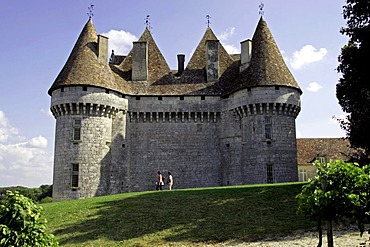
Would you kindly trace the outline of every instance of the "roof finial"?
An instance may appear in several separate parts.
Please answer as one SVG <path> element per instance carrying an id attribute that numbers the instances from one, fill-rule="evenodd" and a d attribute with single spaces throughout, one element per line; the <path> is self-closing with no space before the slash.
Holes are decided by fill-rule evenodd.
<path id="1" fill-rule="evenodd" d="M 90 5 L 88 8 L 89 12 L 87 14 L 90 20 L 94 15 L 93 13 L 94 9 L 94 6 L 91 2 Z"/>
<path id="2" fill-rule="evenodd" d="M 207 22 L 206 22 L 208 29 L 210 26 L 211 22 L 210 21 L 210 17 L 211 19 L 210 15 L 206 15 Z"/>
<path id="3" fill-rule="evenodd" d="M 263 12 L 264 5 L 262 1 L 261 0 L 259 7 L 260 10 L 259 13 L 262 17 L 264 14 L 264 10 Z"/>
<path id="4" fill-rule="evenodd" d="M 147 15 L 145 19 L 146 28 L 149 30 L 149 33 L 152 28 L 150 24 L 151 24 L 150 21 L 150 15 Z"/>

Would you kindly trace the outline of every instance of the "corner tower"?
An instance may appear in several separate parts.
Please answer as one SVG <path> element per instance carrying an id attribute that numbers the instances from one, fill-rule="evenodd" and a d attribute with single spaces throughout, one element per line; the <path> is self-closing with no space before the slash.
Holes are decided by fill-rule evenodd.
<path id="1" fill-rule="evenodd" d="M 295 120 L 300 111 L 300 96 L 302 92 L 286 65 L 266 22 L 261 17 L 251 41 L 242 42 L 242 48 L 240 72 L 234 83 L 235 88 L 229 95 L 227 110 L 233 112 L 228 116 L 234 116 L 234 121 L 240 124 L 240 134 L 237 129 L 233 134 L 236 143 L 240 143 L 240 147 L 232 151 L 235 156 L 223 155 L 230 160 L 238 161 L 233 167 L 225 169 L 226 176 L 225 181 L 232 181 L 233 177 L 237 178 L 236 184 L 261 183 L 269 183 L 297 181 L 297 153 Z M 226 125 L 232 126 L 232 123 Z M 234 168 L 240 165 L 238 169 Z"/>
<path id="2" fill-rule="evenodd" d="M 91 19 L 88 19 L 65 65 L 55 80 L 48 92 L 51 97 L 51 111 L 56 119 L 53 185 L 53 200 L 61 200 L 90 197 L 107 194 L 109 189 L 109 182 L 111 152 L 109 147 L 114 135 L 113 123 L 116 116 L 124 113 L 127 106 L 125 99 L 120 95 L 112 73 L 107 64 L 107 37 L 97 35 Z"/>

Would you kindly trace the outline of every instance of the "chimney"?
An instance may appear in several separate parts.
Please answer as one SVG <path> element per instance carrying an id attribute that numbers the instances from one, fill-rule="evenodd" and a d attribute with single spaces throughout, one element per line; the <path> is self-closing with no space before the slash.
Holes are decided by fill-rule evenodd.
<path id="1" fill-rule="evenodd" d="M 132 65 L 132 81 L 146 81 L 148 77 L 148 46 L 147 42 L 141 42 L 137 41 L 139 42 L 133 42 L 133 46 Z"/>
<path id="2" fill-rule="evenodd" d="M 178 63 L 178 67 L 177 76 L 181 76 L 184 70 L 185 56 L 185 54 L 179 54 L 177 55 Z"/>
<path id="3" fill-rule="evenodd" d="M 102 36 L 103 35 L 98 35 L 98 58 L 100 62 L 108 63 L 108 37 Z"/>
<path id="4" fill-rule="evenodd" d="M 245 69 L 249 67 L 251 59 L 252 53 L 252 40 L 248 39 L 249 40 L 242 41 L 241 44 L 241 59 L 240 72 L 244 71 Z"/>
<path id="5" fill-rule="evenodd" d="M 218 40 L 207 40 L 206 43 L 206 68 L 207 82 L 217 82 L 219 79 L 219 54 L 218 50 L 219 42 Z"/>

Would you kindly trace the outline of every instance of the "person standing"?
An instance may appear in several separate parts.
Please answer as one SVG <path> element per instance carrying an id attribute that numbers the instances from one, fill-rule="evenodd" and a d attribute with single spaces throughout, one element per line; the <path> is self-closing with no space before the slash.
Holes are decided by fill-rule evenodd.
<path id="1" fill-rule="evenodd" d="M 173 182 L 173 177 L 171 173 L 172 172 L 168 172 L 168 178 L 167 182 L 168 184 L 169 190 L 172 190 Z"/>
<path id="2" fill-rule="evenodd" d="M 160 171 L 159 172 L 158 170 L 157 175 L 156 190 L 163 190 L 164 183 L 163 178 L 163 177 Z"/>

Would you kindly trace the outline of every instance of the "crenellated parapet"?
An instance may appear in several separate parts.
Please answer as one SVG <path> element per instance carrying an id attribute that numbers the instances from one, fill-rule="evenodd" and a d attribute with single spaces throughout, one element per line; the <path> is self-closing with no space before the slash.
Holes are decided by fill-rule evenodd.
<path id="1" fill-rule="evenodd" d="M 221 112 L 128 112 L 129 116 L 129 122 L 150 122 L 148 123 L 156 122 L 174 122 L 178 123 L 183 122 L 181 123 L 192 122 L 197 122 L 204 123 L 202 122 L 214 123 L 219 122 L 221 118 Z"/>
<path id="2" fill-rule="evenodd" d="M 300 111 L 300 107 L 296 105 L 284 103 L 257 103 L 253 104 L 243 105 L 233 109 L 231 110 L 235 113 L 241 118 L 244 117 L 258 115 L 281 115 L 290 116 L 296 118 L 298 115 Z"/>
<path id="3" fill-rule="evenodd" d="M 66 103 L 62 104 L 59 104 L 51 106 L 50 110 L 55 118 L 66 115 L 76 115 L 97 116 L 110 118 L 115 117 L 118 112 L 123 110 L 113 106 L 107 105 L 88 103 Z"/>

